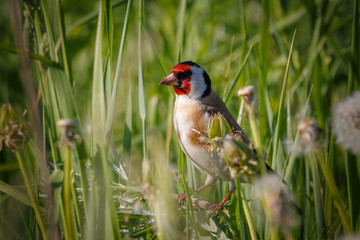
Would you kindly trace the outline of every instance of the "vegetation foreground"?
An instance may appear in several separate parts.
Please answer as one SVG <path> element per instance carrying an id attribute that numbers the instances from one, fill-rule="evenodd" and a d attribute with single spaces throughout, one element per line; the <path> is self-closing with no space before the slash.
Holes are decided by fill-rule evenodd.
<path id="1" fill-rule="evenodd" d="M 360 11 L 359 0 L 286 1 L 276 0 L 249 1 L 181 0 L 177 1 L 109 0 L 89 1 L 9 0 L 0 2 L 0 105 L 0 236 L 4 239 L 199 239 L 358 239 L 360 226 Z M 236 191 L 217 214 L 210 211 L 209 206 L 222 200 L 230 188 L 226 182 L 219 182 L 200 193 L 193 192 L 205 182 L 205 175 L 199 172 L 181 150 L 174 131 L 172 120 L 175 96 L 173 90 L 158 85 L 175 64 L 187 60 L 196 61 L 211 77 L 213 90 L 218 93 L 256 148 L 257 156 L 233 136 L 222 137 L 229 130 L 222 118 L 213 119 L 205 141 L 209 152 L 222 152 L 233 177 L 246 181 L 262 168 L 254 159 L 265 161 L 286 181 L 287 185 L 266 174 L 257 175 L 254 185 L 236 181 Z M 283 193 L 297 203 L 305 216 L 299 216 L 280 200 Z M 180 205 L 177 200 L 179 192 L 192 196 Z"/>

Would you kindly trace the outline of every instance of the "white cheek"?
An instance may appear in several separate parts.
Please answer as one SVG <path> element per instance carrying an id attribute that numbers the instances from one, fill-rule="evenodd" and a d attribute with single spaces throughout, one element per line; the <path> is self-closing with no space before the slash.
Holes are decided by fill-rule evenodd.
<path id="1" fill-rule="evenodd" d="M 192 74 L 191 89 L 189 95 L 190 97 L 197 98 L 201 96 L 205 91 L 207 88 L 207 86 L 204 80 L 203 73 L 203 69 L 193 66 L 192 69 Z"/>

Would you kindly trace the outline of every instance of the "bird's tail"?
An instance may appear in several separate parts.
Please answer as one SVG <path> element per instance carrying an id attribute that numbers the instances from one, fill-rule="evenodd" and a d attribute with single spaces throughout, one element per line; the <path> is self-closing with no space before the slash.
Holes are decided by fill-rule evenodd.
<path id="1" fill-rule="evenodd" d="M 300 208 L 295 202 L 291 200 L 289 203 L 291 208 L 301 217 L 304 217 L 304 213 L 303 212 Z"/>
<path id="2" fill-rule="evenodd" d="M 280 190 L 280 196 L 283 201 L 287 204 L 288 204 L 291 209 L 297 214 L 301 217 L 304 217 L 304 213 L 303 212 L 300 208 L 293 200 L 288 197 L 286 193 L 282 190 Z"/>
<path id="3" fill-rule="evenodd" d="M 280 196 L 283 201 L 289 205 L 291 209 L 299 215 L 299 216 L 304 217 L 304 215 L 302 211 L 298 205 L 291 199 L 289 198 L 285 192 L 281 189 L 280 192 Z M 266 167 L 267 173 L 272 175 L 279 179 L 284 185 L 288 185 L 286 181 L 276 172 L 267 164 L 266 163 Z"/>

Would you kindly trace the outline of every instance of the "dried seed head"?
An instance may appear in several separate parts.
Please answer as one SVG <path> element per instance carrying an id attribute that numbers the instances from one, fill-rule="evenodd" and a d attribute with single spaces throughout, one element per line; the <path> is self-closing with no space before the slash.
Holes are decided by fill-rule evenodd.
<path id="1" fill-rule="evenodd" d="M 255 95 L 256 89 L 255 87 L 250 85 L 251 86 L 246 86 L 238 90 L 237 95 L 242 97 L 246 103 L 252 105 L 256 105 L 257 103 Z"/>
<path id="2" fill-rule="evenodd" d="M 59 121 L 58 119 L 57 125 L 61 128 L 76 128 L 76 124 L 75 121 L 74 121 L 71 119 L 60 119 Z"/>
<path id="3" fill-rule="evenodd" d="M 321 130 L 318 126 L 316 120 L 312 119 L 304 118 L 300 123 L 298 127 L 301 138 L 305 141 L 316 141 L 319 137 L 320 132 L 321 134 Z"/>
<path id="4" fill-rule="evenodd" d="M 10 104 L 4 104 L 1 109 L 0 120 L 0 150 L 2 150 L 2 141 L 4 141 L 5 145 L 13 151 L 17 151 L 27 141 L 26 132 L 26 125 L 21 115 L 20 116 Z"/>
<path id="5" fill-rule="evenodd" d="M 213 158 L 219 154 L 220 153 L 220 149 L 219 147 L 222 141 L 222 137 L 214 137 L 210 139 L 209 137 L 203 135 L 202 136 L 200 132 L 194 129 L 191 129 L 194 131 L 198 133 L 199 133 L 199 141 L 203 143 L 204 143 L 204 147 L 206 151 L 208 151 L 211 157 Z"/>
<path id="6" fill-rule="evenodd" d="M 287 150 L 297 155 L 307 154 L 312 152 L 316 149 L 320 147 L 321 147 L 321 138 L 320 138 L 322 131 L 318 126 L 316 120 L 304 117 L 306 118 L 302 119 L 298 126 L 299 137 L 298 141 L 294 142 L 288 139 L 285 143 Z"/>
<path id="7" fill-rule="evenodd" d="M 256 88 L 254 86 L 250 85 L 239 89 L 237 93 L 239 97 L 240 96 L 251 95 L 255 93 L 256 92 Z"/>
<path id="8" fill-rule="evenodd" d="M 332 129 L 337 139 L 337 142 L 345 148 L 351 150 L 355 154 L 360 153 L 360 91 L 356 92 L 356 93 L 337 104 L 334 109 L 332 119 L 333 129 Z"/>
<path id="9" fill-rule="evenodd" d="M 258 158 L 252 148 L 252 147 L 245 143 L 242 139 L 240 134 L 229 134 L 224 137 L 220 146 L 220 152 L 223 159 L 229 167 L 232 178 L 238 178 L 242 181 L 246 182 L 250 182 L 251 178 L 257 175 L 260 171 L 260 167 L 257 160 Z"/>
<path id="10" fill-rule="evenodd" d="M 58 142 L 59 145 L 62 145 L 68 148 L 74 148 L 74 146 L 73 142 L 76 141 L 81 142 L 82 140 L 82 138 L 77 134 L 75 132 L 77 128 L 76 122 L 71 119 L 61 119 L 59 120 L 58 120 L 57 124 L 60 129 L 60 139 Z"/>
<path id="11" fill-rule="evenodd" d="M 311 152 L 316 148 L 318 147 L 318 141 L 322 132 L 322 131 L 318 126 L 316 120 L 312 119 L 304 118 L 300 123 L 298 127 L 300 136 L 301 146 L 304 152 L 306 153 Z"/>
<path id="12" fill-rule="evenodd" d="M 257 115 L 258 113 L 256 106 L 257 108 L 257 100 L 255 95 L 256 89 L 255 87 L 250 85 L 251 86 L 246 86 L 238 90 L 237 95 L 243 98 L 243 99 L 246 104 L 246 108 L 247 110 L 250 114 Z"/>
<path id="13" fill-rule="evenodd" d="M 36 34 L 34 21 L 36 11 L 40 16 L 40 1 L 38 0 L 22 0 L 24 8 L 23 13 L 24 17 L 24 21 L 23 36 L 24 40 L 27 45 L 28 50 L 32 51 L 36 51 L 36 41 Z"/>
<path id="14" fill-rule="evenodd" d="M 41 55 L 49 57 L 49 44 L 48 37 L 47 33 L 43 33 L 42 37 L 39 44 L 39 52 Z M 46 71 L 47 69 L 47 65 L 41 61 L 40 62 L 42 70 L 42 71 Z"/>

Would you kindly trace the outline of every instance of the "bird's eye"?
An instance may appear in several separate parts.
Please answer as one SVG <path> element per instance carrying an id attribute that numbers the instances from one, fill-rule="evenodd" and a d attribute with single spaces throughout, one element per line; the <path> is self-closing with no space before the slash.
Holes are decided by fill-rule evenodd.
<path id="1" fill-rule="evenodd" d="M 185 77 L 188 78 L 193 74 L 189 71 L 188 71 L 184 73 Z"/>
<path id="2" fill-rule="evenodd" d="M 191 77 L 192 73 L 189 71 L 185 71 L 187 72 L 179 72 L 178 75 L 178 79 L 181 81 L 183 81 Z"/>

